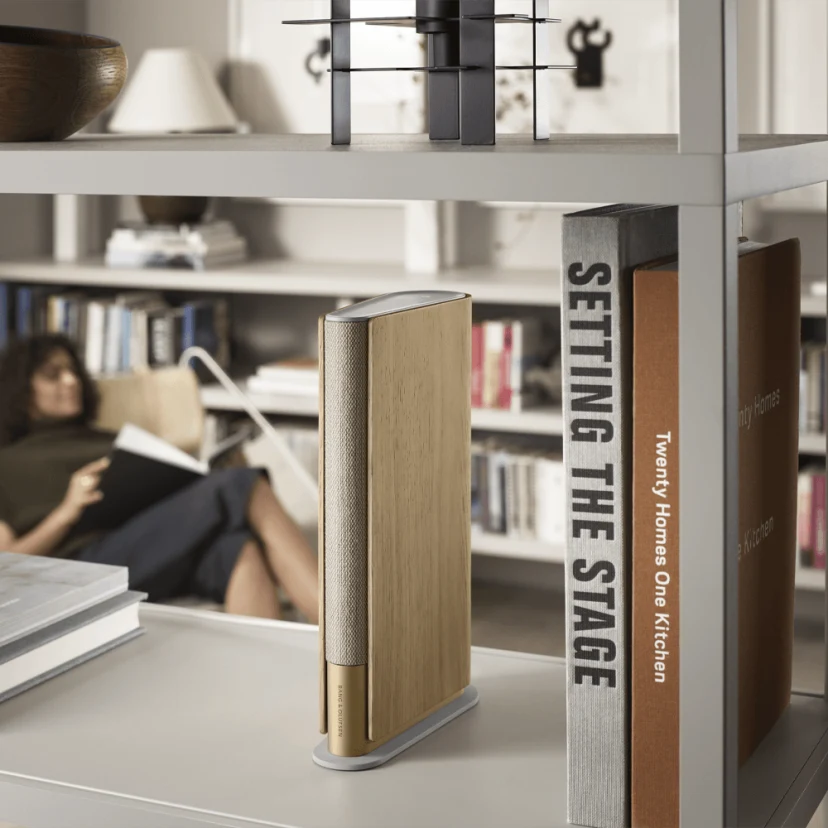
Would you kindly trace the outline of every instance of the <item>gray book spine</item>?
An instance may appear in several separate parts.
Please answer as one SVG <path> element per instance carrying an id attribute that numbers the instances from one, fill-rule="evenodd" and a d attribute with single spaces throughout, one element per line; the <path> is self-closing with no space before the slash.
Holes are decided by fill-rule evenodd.
<path id="1" fill-rule="evenodd" d="M 630 494 L 632 463 L 632 353 L 632 273 L 636 266 L 677 253 L 677 208 L 618 205 L 563 217 L 562 330 L 564 393 L 564 444 L 568 514 L 566 563 L 568 820 L 573 823 L 598 828 L 621 828 L 629 824 L 630 789 L 629 674 L 629 642 L 632 504 Z"/>

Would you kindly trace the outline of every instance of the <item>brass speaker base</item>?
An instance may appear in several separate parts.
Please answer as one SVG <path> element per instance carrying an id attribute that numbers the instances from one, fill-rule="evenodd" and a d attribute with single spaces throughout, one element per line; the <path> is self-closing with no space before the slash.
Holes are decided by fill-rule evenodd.
<path id="1" fill-rule="evenodd" d="M 477 705 L 479 698 L 478 690 L 470 684 L 460 696 L 402 733 L 381 745 L 371 752 L 361 756 L 351 757 L 336 756 L 328 751 L 328 741 L 326 737 L 313 751 L 313 761 L 318 765 L 327 769 L 343 771 L 360 771 L 379 767 Z"/>

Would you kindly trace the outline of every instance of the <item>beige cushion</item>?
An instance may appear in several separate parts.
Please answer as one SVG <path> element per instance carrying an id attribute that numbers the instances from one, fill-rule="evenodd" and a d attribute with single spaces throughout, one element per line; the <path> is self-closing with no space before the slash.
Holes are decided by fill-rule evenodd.
<path id="1" fill-rule="evenodd" d="M 102 398 L 97 425 L 117 432 L 126 423 L 135 424 L 187 452 L 195 455 L 199 453 L 203 442 L 205 413 L 200 398 L 198 382 L 194 373 L 188 368 L 172 367 L 100 378 L 97 384 Z"/>

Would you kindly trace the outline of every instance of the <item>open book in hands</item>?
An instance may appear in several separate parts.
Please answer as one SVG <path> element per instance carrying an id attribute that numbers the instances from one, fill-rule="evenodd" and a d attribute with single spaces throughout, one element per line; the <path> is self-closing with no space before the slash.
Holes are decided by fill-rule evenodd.
<path id="1" fill-rule="evenodd" d="M 216 458 L 215 454 L 206 462 L 199 461 L 165 441 L 134 425 L 127 424 L 120 431 L 113 445 L 110 464 L 101 476 L 99 488 L 103 495 L 102 500 L 87 507 L 72 531 L 75 535 L 116 529 L 133 517 L 176 493 L 206 475 Z M 222 454 L 236 447 L 249 434 L 242 432 L 236 440 L 232 438 L 219 446 L 218 451 Z"/>

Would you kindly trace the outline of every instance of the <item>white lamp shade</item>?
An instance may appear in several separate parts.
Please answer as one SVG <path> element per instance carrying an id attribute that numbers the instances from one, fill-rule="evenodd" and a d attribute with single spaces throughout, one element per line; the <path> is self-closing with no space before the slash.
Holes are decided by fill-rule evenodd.
<path id="1" fill-rule="evenodd" d="M 236 131 L 238 120 L 205 60 L 200 54 L 187 49 L 150 49 L 144 53 L 108 127 L 111 132 L 155 134 Z"/>

